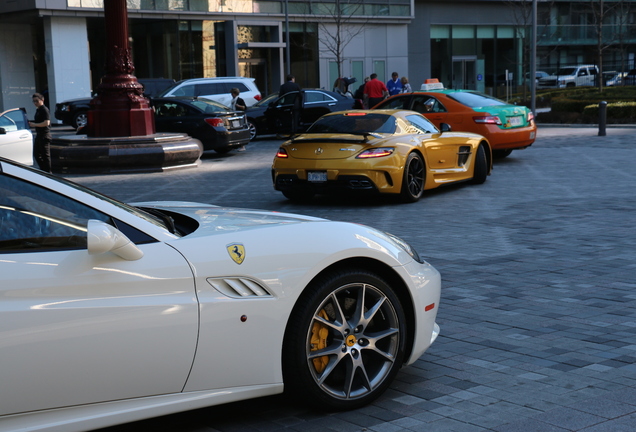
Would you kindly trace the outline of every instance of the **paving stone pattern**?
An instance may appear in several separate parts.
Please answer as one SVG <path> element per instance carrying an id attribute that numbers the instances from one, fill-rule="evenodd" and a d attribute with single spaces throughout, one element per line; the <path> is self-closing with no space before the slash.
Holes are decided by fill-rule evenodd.
<path id="1" fill-rule="evenodd" d="M 636 129 L 609 128 L 605 137 L 598 137 L 596 128 L 541 128 L 535 145 L 496 162 L 493 173 L 483 185 L 462 184 L 428 192 L 420 202 L 406 205 L 389 199 L 360 199 L 321 197 L 304 205 L 290 203 L 271 187 L 270 164 L 280 141 L 258 140 L 249 145 L 247 151 L 220 156 L 206 154 L 199 168 L 161 173 L 96 176 L 65 176 L 122 200 L 186 200 L 299 213 L 372 225 L 403 237 L 443 274 L 443 292 L 438 318 L 442 333 L 430 350 L 412 366 L 402 369 L 389 391 L 371 405 L 353 412 L 319 413 L 279 396 L 214 407 L 106 429 L 110 432 L 150 430 L 187 432 L 240 431 L 463 431 L 529 432 L 572 431 L 600 432 L 636 430 Z M 211 365 L 211 373 L 223 372 Z"/>

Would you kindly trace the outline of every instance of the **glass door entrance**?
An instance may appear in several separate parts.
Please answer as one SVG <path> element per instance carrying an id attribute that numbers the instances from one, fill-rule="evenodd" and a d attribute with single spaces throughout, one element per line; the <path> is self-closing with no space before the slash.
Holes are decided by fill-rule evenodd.
<path id="1" fill-rule="evenodd" d="M 255 82 L 260 91 L 263 98 L 271 93 L 277 91 L 272 83 L 271 84 L 266 61 L 263 59 L 239 59 L 239 75 L 243 77 L 248 77 L 255 78 Z"/>
<path id="2" fill-rule="evenodd" d="M 452 77 L 452 89 L 462 89 L 477 90 L 477 56 L 454 56 L 452 60 L 452 68 L 453 72 Z"/>

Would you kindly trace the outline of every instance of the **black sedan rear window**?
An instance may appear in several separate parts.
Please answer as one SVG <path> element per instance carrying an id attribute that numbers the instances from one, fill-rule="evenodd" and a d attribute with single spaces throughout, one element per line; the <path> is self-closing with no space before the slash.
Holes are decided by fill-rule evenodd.
<path id="1" fill-rule="evenodd" d="M 393 116 L 384 114 L 356 113 L 344 113 L 339 115 L 324 116 L 317 120 L 307 131 L 307 133 L 343 133 L 354 134 L 374 132 L 391 134 L 395 133 L 396 127 L 396 120 Z"/>
<path id="2" fill-rule="evenodd" d="M 198 99 L 191 102 L 192 105 L 198 108 L 202 111 L 206 113 L 223 112 L 227 112 L 229 109 L 229 107 L 214 101 L 206 99 Z"/>
<path id="3" fill-rule="evenodd" d="M 474 92 L 455 92 L 447 96 L 452 99 L 453 99 L 462 104 L 471 108 L 488 106 L 507 105 L 505 102 L 495 98 L 482 93 Z"/>

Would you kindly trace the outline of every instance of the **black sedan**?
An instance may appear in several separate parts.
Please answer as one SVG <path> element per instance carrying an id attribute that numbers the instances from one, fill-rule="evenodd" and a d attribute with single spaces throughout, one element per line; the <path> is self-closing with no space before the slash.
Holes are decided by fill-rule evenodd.
<path id="1" fill-rule="evenodd" d="M 56 104 L 54 114 L 55 118 L 62 121 L 64 125 L 69 125 L 76 129 L 81 129 L 87 125 L 88 116 L 87 113 L 90 109 L 90 103 L 93 98 L 78 98 L 64 101 L 60 103 Z M 147 79 L 138 79 L 138 82 L 144 86 L 144 96 L 151 98 L 176 82 L 172 79 L 156 78 L 149 78 Z"/>
<path id="2" fill-rule="evenodd" d="M 251 129 L 252 136 L 272 134 L 286 134 L 291 132 L 294 118 L 296 122 L 295 132 L 303 132 L 320 117 L 331 112 L 342 111 L 352 109 L 354 105 L 354 99 L 335 92 L 318 89 L 305 89 L 300 91 L 291 92 L 274 99 L 269 96 L 259 103 L 247 109 L 246 114 L 249 125 Z M 297 112 L 293 113 L 295 107 Z"/>
<path id="3" fill-rule="evenodd" d="M 155 123 L 157 132 L 178 132 L 185 133 L 201 141 L 205 150 L 213 150 L 218 153 L 226 153 L 235 148 L 243 147 L 248 144 L 251 138 L 249 129 L 244 112 L 233 112 L 229 107 L 208 99 L 193 97 L 169 97 L 165 98 L 152 99 L 152 103 L 155 111 Z"/>
<path id="4" fill-rule="evenodd" d="M 87 112 L 89 111 L 90 107 L 91 98 L 80 98 L 78 99 L 72 99 L 56 104 L 55 113 L 54 111 L 55 118 L 62 121 L 64 125 L 69 125 L 76 129 L 81 129 L 87 125 L 88 117 Z"/>

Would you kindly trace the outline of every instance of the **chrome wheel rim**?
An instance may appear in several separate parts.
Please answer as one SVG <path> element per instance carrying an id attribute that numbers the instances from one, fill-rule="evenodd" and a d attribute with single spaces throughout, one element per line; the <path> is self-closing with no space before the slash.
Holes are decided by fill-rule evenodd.
<path id="1" fill-rule="evenodd" d="M 394 366 L 400 347 L 399 319 L 391 302 L 383 292 L 372 285 L 361 283 L 356 283 L 343 286 L 331 292 L 314 312 L 307 334 L 306 352 L 307 364 L 315 383 L 326 393 L 333 397 L 344 400 L 355 400 L 370 394 L 384 382 Z"/>
<path id="2" fill-rule="evenodd" d="M 418 197 L 423 190 L 424 180 L 424 167 L 422 162 L 420 158 L 414 157 L 410 162 L 407 168 L 407 188 L 412 197 Z"/>
<path id="3" fill-rule="evenodd" d="M 255 125 L 251 122 L 248 122 L 248 126 L 250 134 L 250 140 L 253 140 L 256 136 L 256 129 Z"/>
<path id="4" fill-rule="evenodd" d="M 79 115 L 76 117 L 76 124 L 78 129 L 86 126 L 88 121 L 87 119 L 87 115 L 88 114 L 84 113 Z"/>

